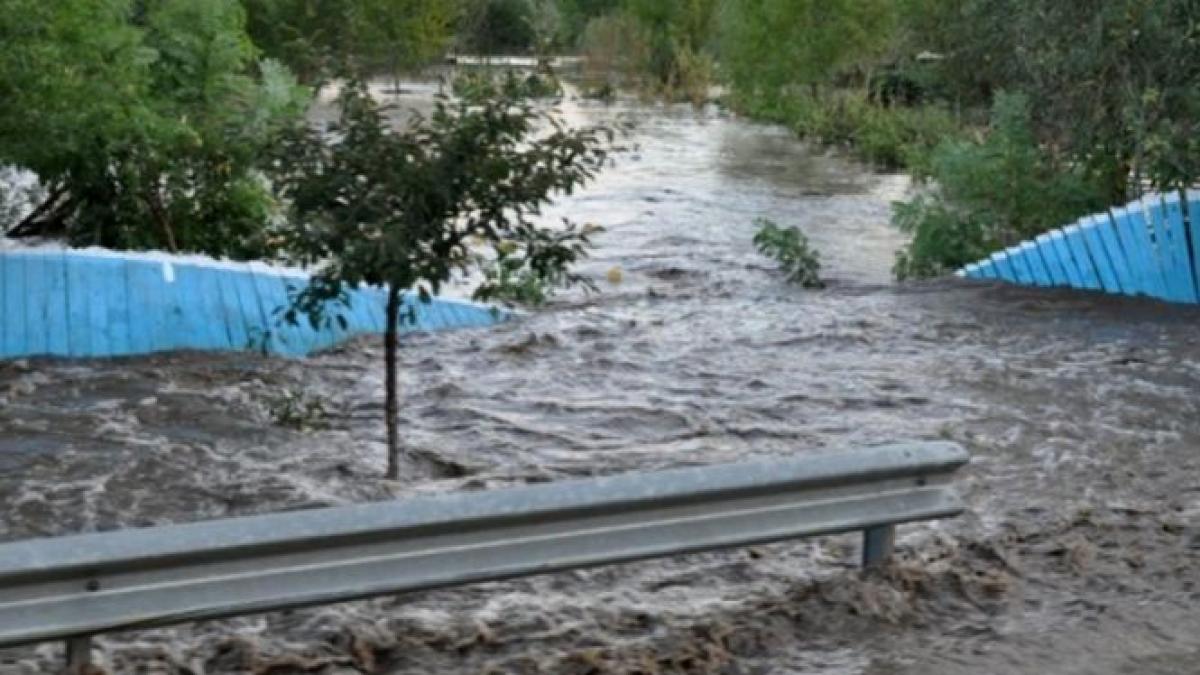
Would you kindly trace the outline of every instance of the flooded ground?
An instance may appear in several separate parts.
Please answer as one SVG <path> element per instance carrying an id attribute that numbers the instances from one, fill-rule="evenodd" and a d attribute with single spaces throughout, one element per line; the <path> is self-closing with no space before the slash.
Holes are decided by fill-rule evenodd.
<path id="1" fill-rule="evenodd" d="M 569 101 L 567 113 L 576 122 L 627 114 L 638 120 L 634 149 L 592 189 L 559 205 L 561 212 L 608 227 L 585 271 L 602 285 L 599 295 L 567 294 L 545 310 L 494 330 L 415 337 L 403 353 L 404 429 L 413 464 L 404 483 L 384 484 L 381 351 L 366 341 L 304 362 L 237 356 L 182 355 L 104 362 L 0 364 L 0 538 L 13 539 L 382 499 L 421 492 L 478 489 L 596 474 L 822 451 L 908 439 L 953 439 L 975 457 L 960 483 L 970 511 L 963 519 L 901 527 L 899 559 L 887 570 L 865 575 L 857 570 L 857 539 L 849 536 L 641 563 L 100 639 L 106 666 L 114 673 L 548 673 L 674 673 L 870 675 L 977 673 L 1200 673 L 1200 311 L 1155 303 L 947 281 L 901 286 L 889 284 L 889 267 L 900 238 L 887 225 L 889 205 L 906 183 L 807 149 L 782 131 L 707 112 L 626 102 L 611 107 Z M 754 217 L 802 226 L 823 254 L 831 287 L 819 292 L 789 287 L 751 247 Z M 0 673 L 51 673 L 61 657 L 58 645 L 0 652 Z M 624 270 L 622 284 L 603 281 L 613 266 Z"/>

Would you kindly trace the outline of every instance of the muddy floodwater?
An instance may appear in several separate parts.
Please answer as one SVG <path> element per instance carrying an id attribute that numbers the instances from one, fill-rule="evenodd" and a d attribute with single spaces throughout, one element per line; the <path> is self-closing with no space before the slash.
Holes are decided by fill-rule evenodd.
<path id="1" fill-rule="evenodd" d="M 403 427 L 411 463 L 401 484 L 383 483 L 382 371 L 379 345 L 365 340 L 303 362 L 239 355 L 174 355 L 105 362 L 0 363 L 0 537 L 6 540 L 204 519 L 741 459 L 790 456 L 910 439 L 952 439 L 974 456 L 958 483 L 970 510 L 960 519 L 901 527 L 897 560 L 886 570 L 864 574 L 857 569 L 858 539 L 844 536 L 616 566 L 314 609 L 103 637 L 98 644 L 109 673 L 530 674 L 682 673 L 842 675 L 1200 673 L 1200 310 L 1069 292 L 1042 292 L 950 280 L 894 286 L 888 272 L 901 237 L 888 226 L 889 202 L 902 196 L 907 182 L 804 147 L 783 130 L 683 107 L 566 102 L 573 123 L 628 114 L 639 124 L 616 168 L 546 216 L 567 215 L 608 227 L 585 270 L 601 292 L 561 294 L 551 306 L 497 329 L 411 337 L 402 353 Z M 758 216 L 802 227 L 822 254 L 830 287 L 819 292 L 790 287 L 751 246 Z M 61 659 L 60 645 L 0 652 L 0 673 L 51 673 Z M 618 285 L 605 278 L 614 267 L 624 272 Z"/>

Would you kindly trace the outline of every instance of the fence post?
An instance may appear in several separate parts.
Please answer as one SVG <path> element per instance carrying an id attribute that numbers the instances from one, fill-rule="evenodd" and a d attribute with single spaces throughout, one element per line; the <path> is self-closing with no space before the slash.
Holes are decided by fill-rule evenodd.
<path id="1" fill-rule="evenodd" d="M 893 549 L 895 537 L 895 525 L 885 525 L 865 529 L 863 536 L 863 550 L 862 563 L 864 568 L 878 567 L 886 563 L 891 556 Z"/>
<path id="2" fill-rule="evenodd" d="M 80 636 L 68 639 L 66 643 L 66 659 L 67 663 L 65 673 L 67 675 L 89 675 L 93 672 L 91 668 L 92 664 L 92 652 L 93 644 L 91 636 Z"/>

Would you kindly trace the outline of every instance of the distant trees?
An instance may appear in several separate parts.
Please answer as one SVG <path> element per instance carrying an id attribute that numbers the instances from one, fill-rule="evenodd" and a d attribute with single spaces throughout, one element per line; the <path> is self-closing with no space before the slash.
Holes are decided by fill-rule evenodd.
<path id="1" fill-rule="evenodd" d="M 395 88 L 399 89 L 399 77 L 404 70 L 429 63 L 442 55 L 451 38 L 451 32 L 458 10 L 456 3 L 445 0 L 357 0 L 352 23 L 355 48 L 366 63 L 376 69 L 385 68 L 392 76 Z"/>
<path id="2" fill-rule="evenodd" d="M 284 62 L 296 72 L 302 82 L 313 84 L 339 73 L 373 71 L 390 73 L 395 78 L 400 71 L 433 61 L 441 54 L 451 38 L 455 23 L 466 0 L 243 0 L 249 16 L 249 32 L 254 42 L 269 56 Z"/>
<path id="3" fill-rule="evenodd" d="M 889 44 L 895 19 L 894 0 L 739 0 L 725 5 L 721 23 L 721 60 L 728 82 L 743 94 L 750 96 L 783 92 L 792 87 L 816 88 L 831 82 L 839 71 L 856 64 L 870 64 Z"/>
<path id="4" fill-rule="evenodd" d="M 532 0 L 465 0 L 458 29 L 457 44 L 459 50 L 473 54 L 500 55 L 530 54 L 536 50 L 539 36 L 536 24 L 535 12 L 538 8 Z"/>

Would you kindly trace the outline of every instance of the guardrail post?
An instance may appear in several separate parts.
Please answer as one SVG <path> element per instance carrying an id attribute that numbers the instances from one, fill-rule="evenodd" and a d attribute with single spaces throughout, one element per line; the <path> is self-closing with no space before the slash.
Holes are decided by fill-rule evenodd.
<path id="1" fill-rule="evenodd" d="M 884 565 L 891 556 L 893 550 L 895 537 L 895 528 L 892 524 L 865 529 L 863 537 L 863 552 L 862 561 L 864 569 Z"/>
<path id="2" fill-rule="evenodd" d="M 93 644 L 91 635 L 69 638 L 66 643 L 66 666 L 65 675 L 89 675 L 93 672 L 91 668 L 92 664 L 92 652 Z"/>

